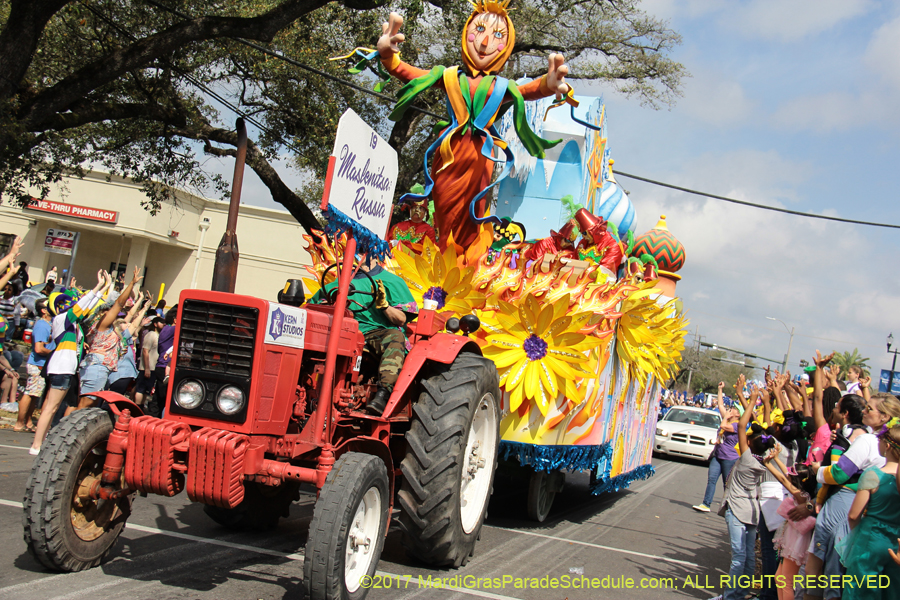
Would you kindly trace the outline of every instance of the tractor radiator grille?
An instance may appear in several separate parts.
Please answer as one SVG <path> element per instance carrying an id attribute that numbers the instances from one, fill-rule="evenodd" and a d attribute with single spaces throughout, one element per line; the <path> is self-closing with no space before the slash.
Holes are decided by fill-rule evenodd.
<path id="1" fill-rule="evenodd" d="M 194 300 L 185 300 L 181 313 L 178 360 L 178 367 L 208 371 L 249 378 L 252 370 L 254 347 L 259 314 L 259 309 Z"/>

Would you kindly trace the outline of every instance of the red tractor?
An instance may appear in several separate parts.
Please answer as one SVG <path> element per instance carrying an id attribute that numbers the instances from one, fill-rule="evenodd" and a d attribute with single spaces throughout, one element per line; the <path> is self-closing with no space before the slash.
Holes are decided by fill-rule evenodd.
<path id="1" fill-rule="evenodd" d="M 48 568 L 74 572 L 99 565 L 125 526 L 135 493 L 173 496 L 185 490 L 192 501 L 204 503 L 207 515 L 225 527 L 265 529 L 275 526 L 298 496 L 301 483 L 313 484 L 319 492 L 305 550 L 304 580 L 311 599 L 363 598 L 368 590 L 360 582 L 375 572 L 396 499 L 407 550 L 413 557 L 435 566 L 460 567 L 472 556 L 491 494 L 499 444 L 500 394 L 496 368 L 466 335 L 479 327 L 474 315 L 455 322 L 442 323 L 433 311 L 422 311 L 408 332 L 412 347 L 382 416 L 372 416 L 363 409 L 375 392 L 376 362 L 364 353 L 364 338 L 346 304 L 348 289 L 344 284 L 331 305 L 293 306 L 230 293 L 190 290 L 181 293 L 164 417 L 146 416 L 131 400 L 111 392 L 97 393 L 105 407 L 75 411 L 49 433 L 28 480 L 24 503 L 25 540 L 31 553 Z"/>

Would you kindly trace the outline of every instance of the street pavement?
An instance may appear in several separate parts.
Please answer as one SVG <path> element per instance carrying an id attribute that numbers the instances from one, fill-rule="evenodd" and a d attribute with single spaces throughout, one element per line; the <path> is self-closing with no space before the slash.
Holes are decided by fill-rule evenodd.
<path id="1" fill-rule="evenodd" d="M 401 545 L 398 527 L 392 525 L 368 599 L 399 599 L 471 600 L 481 598 L 532 600 L 605 598 L 646 599 L 679 597 L 707 599 L 718 593 L 719 576 L 727 572 L 730 558 L 725 520 L 713 513 L 699 514 L 690 507 L 701 500 L 706 480 L 706 466 L 695 462 L 654 458 L 655 475 L 622 491 L 591 497 L 586 474 L 568 474 L 565 488 L 557 497 L 546 523 L 529 522 L 526 512 L 527 481 L 504 478 L 497 482 L 484 529 L 473 558 L 461 569 L 431 569 L 408 558 Z M 0 599 L 41 600 L 89 598 L 120 599 L 303 599 L 303 550 L 316 496 L 307 492 L 275 531 L 264 533 L 235 533 L 217 526 L 184 493 L 173 498 L 137 497 L 127 526 L 104 565 L 81 573 L 61 574 L 47 571 L 28 554 L 22 536 L 22 504 L 25 482 L 34 460 L 27 452 L 31 436 L 0 429 L 0 581 Z"/>

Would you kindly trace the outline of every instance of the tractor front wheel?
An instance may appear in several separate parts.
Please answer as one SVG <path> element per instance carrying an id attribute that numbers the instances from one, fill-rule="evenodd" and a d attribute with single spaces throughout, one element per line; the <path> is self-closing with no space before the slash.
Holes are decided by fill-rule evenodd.
<path id="1" fill-rule="evenodd" d="M 446 370 L 421 381 L 422 392 L 414 406 L 410 430 L 406 434 L 408 450 L 401 464 L 403 480 L 398 496 L 401 511 L 400 522 L 405 531 L 404 546 L 412 556 L 430 565 L 458 567 L 464 565 L 472 554 L 487 512 L 488 500 L 491 494 L 499 447 L 500 399 L 497 369 L 490 360 L 470 353 L 461 353 Z"/>
<path id="2" fill-rule="evenodd" d="M 387 530 L 390 504 L 389 493 L 390 487 L 386 466 L 377 456 L 348 451 L 338 459 L 329 473 L 316 503 L 305 552 L 304 569 L 304 580 L 308 600 L 361 600 L 367 593 L 380 558 Z"/>
<path id="3" fill-rule="evenodd" d="M 24 502 L 24 537 L 29 552 L 43 565 L 53 570 L 73 572 L 97 566 L 108 553 L 124 527 L 131 510 L 131 496 L 113 500 L 91 499 L 87 491 L 101 478 L 106 454 L 106 445 L 113 428 L 111 415 L 98 407 L 76 411 L 52 430 L 44 442 L 27 481 Z"/>

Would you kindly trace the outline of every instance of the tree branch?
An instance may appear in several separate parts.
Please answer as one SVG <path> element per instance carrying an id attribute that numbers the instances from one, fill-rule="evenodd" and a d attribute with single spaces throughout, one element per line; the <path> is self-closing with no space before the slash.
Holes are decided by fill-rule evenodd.
<path id="1" fill-rule="evenodd" d="M 270 191 L 274 200 L 284 206 L 305 230 L 309 232 L 313 229 L 322 229 L 322 225 L 309 208 L 281 179 L 274 167 L 268 162 L 263 153 L 254 142 L 248 140 L 246 164 L 251 167 Z M 179 136 L 204 141 L 204 150 L 211 155 L 220 156 L 235 156 L 236 152 L 229 149 L 223 149 L 212 146 L 211 142 L 237 146 L 237 132 L 229 130 L 209 127 L 201 135 L 191 130 L 176 130 Z"/>
<path id="2" fill-rule="evenodd" d="M 10 98 L 18 91 L 20 83 L 32 60 L 43 31 L 51 17 L 71 0 L 12 0 L 9 17 L 0 35 L 0 101 Z"/>
<path id="3" fill-rule="evenodd" d="M 163 122 L 179 127 L 184 127 L 186 123 L 185 115 L 180 111 L 163 107 L 155 104 L 127 103 L 97 103 L 79 107 L 74 111 L 55 115 L 33 131 L 61 131 L 93 123 L 126 119 L 139 118 Z"/>
<path id="4" fill-rule="evenodd" d="M 267 13 L 250 18 L 205 16 L 180 22 L 167 29 L 115 51 L 83 67 L 37 95 L 29 106 L 23 108 L 19 116 L 21 125 L 26 129 L 35 129 L 57 112 L 63 111 L 74 102 L 100 87 L 113 81 L 130 70 L 144 67 L 159 58 L 169 55 L 189 43 L 220 38 L 239 37 L 269 43 L 278 32 L 298 18 L 327 4 L 327 0 L 286 0 Z M 355 4 L 370 4 L 372 8 L 381 4 L 386 0 L 354 0 Z"/>

